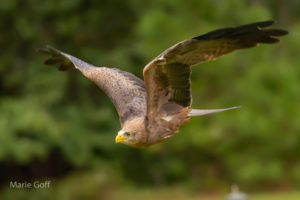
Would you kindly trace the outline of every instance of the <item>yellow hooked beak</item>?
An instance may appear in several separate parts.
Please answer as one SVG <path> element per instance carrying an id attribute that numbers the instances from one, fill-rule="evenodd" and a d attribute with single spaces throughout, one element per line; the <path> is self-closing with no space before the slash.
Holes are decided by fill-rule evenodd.
<path id="1" fill-rule="evenodd" d="M 118 143 L 122 142 L 123 141 L 127 140 L 127 138 L 123 137 L 123 135 L 122 134 L 118 134 L 115 139 L 115 142 Z"/>

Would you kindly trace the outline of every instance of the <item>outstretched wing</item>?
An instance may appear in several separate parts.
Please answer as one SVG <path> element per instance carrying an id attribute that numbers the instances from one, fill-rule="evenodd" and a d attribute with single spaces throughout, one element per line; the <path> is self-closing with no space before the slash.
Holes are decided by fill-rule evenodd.
<path id="1" fill-rule="evenodd" d="M 274 23 L 273 21 L 264 21 L 240 26 L 220 29 L 183 41 L 169 48 L 148 64 L 144 69 L 143 73 L 146 85 L 147 93 L 147 110 L 149 119 L 154 118 L 159 113 L 168 110 L 178 111 L 184 107 L 191 106 L 190 82 L 191 66 L 207 61 L 212 60 L 238 49 L 248 48 L 253 47 L 260 43 L 272 44 L 279 41 L 275 36 L 282 36 L 288 33 L 285 30 L 266 28 Z"/>
<path id="2" fill-rule="evenodd" d="M 48 46 L 44 49 L 39 49 L 39 51 L 48 55 L 53 56 L 44 62 L 48 65 L 60 64 L 59 70 L 67 70 L 73 68 L 80 70 L 84 75 L 92 81 L 107 94 L 113 103 L 116 108 L 120 118 L 120 121 L 122 125 L 129 119 L 133 117 L 144 116 L 146 115 L 146 93 L 145 84 L 142 80 L 130 73 L 113 68 L 101 67 L 96 67 L 85 62 L 77 58 L 53 48 L 53 47 Z"/>

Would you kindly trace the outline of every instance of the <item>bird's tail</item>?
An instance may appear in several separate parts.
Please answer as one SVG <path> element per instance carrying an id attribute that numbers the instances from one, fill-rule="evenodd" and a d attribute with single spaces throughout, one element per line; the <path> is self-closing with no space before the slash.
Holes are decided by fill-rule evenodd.
<path id="1" fill-rule="evenodd" d="M 206 115 L 216 113 L 225 111 L 235 109 L 241 108 L 241 106 L 237 106 L 235 107 L 228 108 L 222 109 L 192 109 L 188 115 L 189 117 L 196 116 Z"/>

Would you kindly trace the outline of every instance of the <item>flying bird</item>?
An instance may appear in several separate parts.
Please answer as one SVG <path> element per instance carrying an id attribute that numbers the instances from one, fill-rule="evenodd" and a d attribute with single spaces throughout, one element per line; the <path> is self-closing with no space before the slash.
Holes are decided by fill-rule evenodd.
<path id="1" fill-rule="evenodd" d="M 101 67 L 97 67 L 87 63 L 73 56 L 49 46 L 39 51 L 52 57 L 45 61 L 46 65 L 60 64 L 59 70 L 63 71 L 74 68 L 79 70 L 83 75 L 95 83 L 99 88 L 103 90 L 113 103 L 118 113 L 122 129 L 118 133 L 115 139 L 116 143 L 123 143 L 132 147 L 141 148 L 160 142 L 174 135 L 182 125 L 189 121 L 190 117 L 211 114 L 237 108 L 239 107 L 234 107 L 222 109 L 194 109 L 190 108 L 192 99 L 190 84 L 191 67 L 200 63 L 216 59 L 235 50 L 249 48 L 253 47 L 261 43 L 272 44 L 280 41 L 276 37 L 285 35 L 289 32 L 279 29 L 269 28 L 275 21 L 265 21 L 234 27 L 229 27 L 215 30 L 202 35 L 185 40 L 174 45 L 166 50 L 144 67 L 143 72 L 144 81 L 132 74 L 115 68 Z"/>

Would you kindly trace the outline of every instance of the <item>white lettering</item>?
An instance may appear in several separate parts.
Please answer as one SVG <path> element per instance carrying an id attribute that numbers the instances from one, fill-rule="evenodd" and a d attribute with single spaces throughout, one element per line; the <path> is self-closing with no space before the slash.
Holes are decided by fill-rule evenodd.
<path id="1" fill-rule="evenodd" d="M 16 189 L 25 188 L 32 188 L 32 184 L 27 182 L 23 182 L 23 183 L 15 181 L 13 182 L 14 181 L 10 181 L 10 188 L 18 188 Z"/>
<path id="2" fill-rule="evenodd" d="M 34 185 L 34 188 L 50 188 L 50 185 L 51 181 L 47 181 L 43 182 L 35 181 L 33 185 Z"/>

